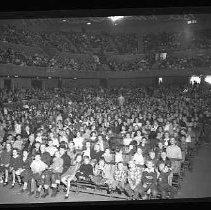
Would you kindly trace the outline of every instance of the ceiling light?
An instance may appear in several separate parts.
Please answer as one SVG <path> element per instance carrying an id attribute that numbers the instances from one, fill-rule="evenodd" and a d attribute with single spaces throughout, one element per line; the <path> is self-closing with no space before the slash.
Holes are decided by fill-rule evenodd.
<path id="1" fill-rule="evenodd" d="M 91 25 L 90 21 L 89 23 L 88 21 L 87 25 Z"/>
<path id="2" fill-rule="evenodd" d="M 61 21 L 65 22 L 68 20 L 64 19 Z"/>
<path id="3" fill-rule="evenodd" d="M 107 18 L 111 19 L 113 22 L 114 22 L 118 20 L 120 20 L 124 18 L 124 16 L 112 16 Z"/>

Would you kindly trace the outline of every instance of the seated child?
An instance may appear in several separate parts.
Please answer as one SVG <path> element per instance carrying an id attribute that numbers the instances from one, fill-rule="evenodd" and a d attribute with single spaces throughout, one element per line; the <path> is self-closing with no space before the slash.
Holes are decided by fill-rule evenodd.
<path id="1" fill-rule="evenodd" d="M 105 167 L 106 165 L 104 159 L 100 159 L 99 161 L 100 162 L 96 164 L 94 168 L 94 172 L 93 170 L 94 175 L 92 176 L 91 177 L 92 182 L 96 184 L 97 185 L 104 185 L 106 183 L 107 179 L 105 177 L 106 171 L 105 173 L 106 167 Z"/>
<path id="2" fill-rule="evenodd" d="M 18 183 L 21 185 L 21 181 L 20 174 L 18 173 L 21 168 L 22 164 L 22 159 L 17 149 L 13 149 L 12 156 L 10 163 L 10 170 L 12 173 L 12 183 L 11 187 L 12 189 L 15 185 L 15 181 L 16 175 L 18 179 Z"/>
<path id="3" fill-rule="evenodd" d="M 82 155 L 78 154 L 77 154 L 73 163 L 74 164 L 70 166 L 66 173 L 63 174 L 61 178 L 62 183 L 64 183 L 67 188 L 67 192 L 65 196 L 65 198 L 66 200 L 69 196 L 70 189 L 71 185 L 70 182 L 77 178 L 75 177 L 76 173 L 79 169 L 81 165 L 82 159 Z"/>
<path id="4" fill-rule="evenodd" d="M 143 188 L 141 194 L 143 200 L 147 199 L 146 191 L 147 192 L 149 192 L 149 189 L 151 192 L 153 197 L 156 197 L 157 193 L 157 189 L 156 185 L 157 179 L 157 174 L 155 170 L 155 167 L 153 161 L 149 160 L 147 160 L 146 165 L 146 170 L 145 168 L 142 174 L 142 180 Z"/>
<path id="5" fill-rule="evenodd" d="M 111 152 L 109 148 L 106 148 L 104 154 L 102 156 L 104 159 L 106 164 L 107 162 L 108 164 L 112 162 L 113 160 L 113 154 L 112 156 Z"/>
<path id="6" fill-rule="evenodd" d="M 139 195 L 142 191 L 142 182 L 141 184 L 142 170 L 138 167 L 137 167 L 134 161 L 130 161 L 129 164 L 129 169 L 127 175 L 127 184 L 125 186 L 125 191 L 128 196 L 133 199 L 138 199 L 139 197 Z"/>
<path id="7" fill-rule="evenodd" d="M 84 163 L 82 163 L 79 169 L 76 173 L 76 178 L 79 180 L 90 181 L 91 179 L 92 174 L 93 176 L 93 167 L 90 163 L 90 158 L 87 156 L 85 156 L 84 159 Z"/>
<path id="8" fill-rule="evenodd" d="M 5 175 L 4 180 L 4 185 L 5 187 L 8 183 L 9 169 L 12 153 L 12 147 L 10 143 L 6 143 L 5 148 L 5 150 L 4 148 L 0 157 L 0 164 L 1 168 L 0 166 L 1 171 L 0 169 L 1 174 L 0 174 L 1 176 L 1 180 L 2 178 L 2 174 L 4 174 Z"/>
<path id="9" fill-rule="evenodd" d="M 51 169 L 51 174 L 52 188 L 53 188 L 52 192 L 51 197 L 55 197 L 57 193 L 57 188 L 60 183 L 61 174 L 63 170 L 63 160 L 60 156 L 59 150 L 55 152 L 55 157 L 53 158 L 53 162 L 49 168 L 50 171 Z M 45 192 L 42 197 L 44 198 L 49 195 L 49 190 L 48 192 L 49 186 L 47 185 L 43 186 L 45 187 Z"/>
<path id="10" fill-rule="evenodd" d="M 48 167 L 48 165 L 41 160 L 41 156 L 39 154 L 37 155 L 36 155 L 34 160 L 32 162 L 30 166 L 32 173 L 31 186 L 31 190 L 30 195 L 33 195 L 35 190 L 35 183 L 37 183 L 38 187 L 37 191 L 36 192 L 36 198 L 39 198 L 42 188 L 43 182 L 42 174 Z"/>
<path id="11" fill-rule="evenodd" d="M 167 194 L 169 193 L 170 194 L 170 198 L 174 198 L 174 197 L 176 193 L 176 189 L 172 186 L 171 187 L 168 183 L 168 177 L 171 171 L 169 169 L 164 163 L 161 163 L 159 166 L 159 172 L 157 186 L 158 191 L 161 193 L 161 198 L 164 199 L 165 199 Z"/>
<path id="12" fill-rule="evenodd" d="M 116 149 L 115 158 L 115 163 L 123 162 L 123 159 L 122 150 L 118 148 Z"/>
<path id="13" fill-rule="evenodd" d="M 115 182 L 113 183 L 115 187 L 118 191 L 120 193 L 124 192 L 125 191 L 125 187 L 127 175 L 127 173 L 124 167 L 123 162 L 118 162 L 116 168 L 114 172 L 114 178 Z"/>
<path id="14" fill-rule="evenodd" d="M 22 189 L 21 189 L 20 193 L 24 193 L 28 187 L 28 183 L 31 179 L 31 175 L 32 173 L 30 167 L 30 166 L 32 162 L 32 157 L 30 156 L 28 151 L 24 150 L 22 154 L 22 164 L 20 168 L 16 173 L 18 176 L 20 173 L 20 177 L 22 178 L 24 184 Z"/>

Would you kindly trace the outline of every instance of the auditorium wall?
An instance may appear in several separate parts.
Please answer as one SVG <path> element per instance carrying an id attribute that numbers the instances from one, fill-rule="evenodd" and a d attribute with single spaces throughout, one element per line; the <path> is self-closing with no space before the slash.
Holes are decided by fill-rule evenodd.
<path id="1" fill-rule="evenodd" d="M 62 87 L 64 88 L 79 87 L 98 87 L 100 83 L 100 80 L 98 79 L 63 79 L 62 82 Z"/>

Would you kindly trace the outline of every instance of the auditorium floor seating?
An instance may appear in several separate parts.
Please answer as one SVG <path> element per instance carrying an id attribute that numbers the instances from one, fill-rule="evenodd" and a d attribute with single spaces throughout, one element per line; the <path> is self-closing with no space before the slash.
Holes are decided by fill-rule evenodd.
<path id="1" fill-rule="evenodd" d="M 210 165 L 211 159 L 211 144 L 203 144 L 198 154 L 194 157 L 193 162 L 193 171 L 187 173 L 183 180 L 181 184 L 181 188 L 178 193 L 176 198 L 194 198 L 211 197 L 211 181 L 210 183 L 211 171 Z M 19 195 L 16 193 L 20 190 L 17 186 L 12 190 L 8 187 L 4 187 L 0 186 L 0 204 L 19 203 L 35 203 L 58 202 L 71 202 L 94 201 L 108 201 L 121 200 L 125 200 L 124 196 L 117 198 L 107 196 L 95 195 L 91 193 L 84 193 L 80 192 L 76 193 L 71 191 L 68 199 L 64 199 L 65 193 L 61 192 L 54 198 L 48 197 L 44 199 L 41 198 L 37 199 L 34 197 L 30 197 L 26 194 Z"/>

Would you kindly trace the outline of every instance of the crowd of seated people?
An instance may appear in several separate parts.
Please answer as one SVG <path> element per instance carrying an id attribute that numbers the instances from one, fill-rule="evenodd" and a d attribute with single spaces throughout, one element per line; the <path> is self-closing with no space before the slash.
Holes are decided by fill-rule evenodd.
<path id="1" fill-rule="evenodd" d="M 46 67 L 50 67 L 55 66 L 56 63 L 54 59 L 52 57 L 52 59 L 44 55 L 40 54 L 28 55 L 25 53 L 20 51 L 16 51 L 10 48 L 6 49 L 0 49 L 0 63 L 5 64 L 13 64 L 21 66 L 29 66 Z"/>
<path id="2" fill-rule="evenodd" d="M 14 89 L 14 91 L 5 89 L 0 89 L 0 98 L 1 103 L 7 103 L 20 102 L 32 100 L 46 100 L 56 96 L 54 91 L 48 91 L 37 89 L 27 89 L 21 88 L 23 89 Z"/>
<path id="3" fill-rule="evenodd" d="M 155 58 L 154 60 L 151 56 L 146 56 L 143 58 L 136 58 L 129 60 L 120 59 L 116 59 L 112 57 L 108 57 L 107 60 L 109 66 L 112 71 L 145 71 L 150 70 L 155 62 Z"/>
<path id="4" fill-rule="evenodd" d="M 94 59 L 92 58 L 84 59 L 84 56 L 80 56 L 76 58 L 61 59 L 60 60 L 58 56 L 53 57 L 49 57 L 41 54 L 27 55 L 26 53 L 18 51 L 9 48 L 7 49 L 0 49 L 0 63 L 5 64 L 13 64 L 21 66 L 30 66 L 45 67 L 58 68 L 67 69 L 75 71 L 95 71 L 96 69 L 96 63 Z"/>
<path id="5" fill-rule="evenodd" d="M 211 57 L 208 55 L 199 56 L 191 58 L 185 57 L 177 57 L 172 55 L 168 56 L 167 54 L 167 58 L 164 60 L 160 60 L 159 63 L 159 69 L 170 69 L 168 70 L 175 69 L 182 70 L 186 69 L 201 68 L 205 67 L 206 68 L 210 68 L 211 66 Z"/>
<path id="6" fill-rule="evenodd" d="M 16 184 L 20 185 L 20 194 L 26 193 L 37 198 L 49 196 L 55 197 L 63 184 L 66 188 L 65 199 L 70 196 L 71 183 L 83 181 L 97 185 L 107 185 L 111 191 L 115 190 L 119 193 L 123 193 L 131 199 L 147 199 L 149 193 L 155 198 L 159 192 L 162 198 L 174 198 L 176 191 L 172 184 L 172 177 L 179 169 L 187 154 L 197 142 L 200 131 L 200 123 L 211 124 L 211 119 L 209 103 L 210 98 L 207 92 L 200 87 L 189 87 L 189 92 L 183 92 L 184 87 L 158 88 L 127 88 L 115 89 L 79 88 L 54 93 L 59 97 L 53 97 L 51 101 L 45 101 L 40 103 L 17 108 L 3 107 L 0 113 L 0 139 L 1 145 L 0 162 L 1 184 L 5 187 L 9 185 L 12 189 Z M 65 91 L 69 93 L 64 95 Z"/>
<path id="7" fill-rule="evenodd" d="M 157 34 L 151 33 L 144 35 L 143 40 L 143 44 L 144 50 L 145 52 L 152 51 L 159 51 L 163 49 L 167 51 L 171 50 L 175 50 L 196 49 L 207 49 L 211 47 L 210 37 L 210 29 L 202 29 L 204 30 L 199 30 L 193 31 L 193 35 L 189 35 L 186 31 L 178 32 L 162 32 Z"/>
<path id="8" fill-rule="evenodd" d="M 138 39 L 137 34 L 133 33 L 129 34 L 114 34 L 110 36 L 113 38 L 114 42 L 116 45 L 119 52 L 124 54 L 125 53 L 137 53 L 138 49 Z"/>

